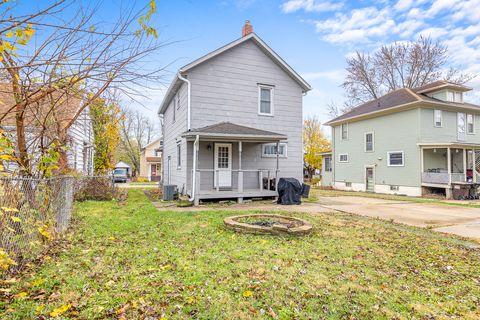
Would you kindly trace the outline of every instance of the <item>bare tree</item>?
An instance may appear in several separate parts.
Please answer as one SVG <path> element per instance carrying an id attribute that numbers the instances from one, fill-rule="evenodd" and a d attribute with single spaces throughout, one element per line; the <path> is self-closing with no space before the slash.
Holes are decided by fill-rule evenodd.
<path id="1" fill-rule="evenodd" d="M 472 79 L 471 75 L 462 74 L 457 70 L 451 68 L 447 73 L 443 72 L 448 60 L 448 50 L 446 46 L 429 38 L 420 37 L 416 42 L 399 42 L 382 47 L 374 53 L 356 52 L 355 56 L 347 59 L 347 76 L 343 84 L 348 100 L 347 105 L 350 106 L 378 98 L 387 93 L 402 88 L 412 88 L 424 85 L 435 80 L 444 79 L 457 83 L 464 83 Z"/>
<path id="2" fill-rule="evenodd" d="M 29 140 L 46 142 L 40 150 L 46 150 L 55 145 L 61 155 L 61 163 L 66 163 L 65 146 L 67 138 L 67 131 L 87 107 L 99 97 L 108 97 L 114 90 L 132 98 L 143 95 L 137 88 L 145 88 L 150 83 L 159 83 L 163 75 L 163 68 L 151 68 L 148 58 L 167 44 L 156 39 L 156 30 L 145 24 L 154 10 L 155 1 L 137 11 L 134 5 L 123 6 L 116 22 L 109 26 L 97 21 L 95 13 L 98 9 L 97 4 L 60 0 L 46 8 L 27 15 L 15 16 L 12 12 L 8 2 L 2 2 L 0 6 L 3 10 L 0 19 L 0 36 L 2 40 L 0 51 L 1 71 L 6 73 L 7 86 L 2 88 L 1 94 L 11 96 L 12 103 L 0 115 L 0 126 L 7 117 L 15 115 L 15 142 L 18 152 L 17 161 L 24 174 L 31 174 L 33 167 L 29 153 Z M 27 128 L 34 124 L 35 129 L 35 139 L 27 139 Z M 69 103 L 65 101 L 78 100 L 78 108 L 65 110 Z M 35 42 L 29 41 L 35 33 Z M 74 12 L 71 16 L 65 12 Z M 54 123 L 55 130 L 51 130 Z"/>
<path id="3" fill-rule="evenodd" d="M 140 159 L 141 149 L 158 137 L 159 131 L 157 129 L 156 122 L 153 121 L 138 109 L 133 110 L 126 108 L 122 108 L 122 113 L 120 122 L 121 132 L 121 148 L 120 153 L 132 166 L 133 175 L 139 174 L 140 168 Z"/>

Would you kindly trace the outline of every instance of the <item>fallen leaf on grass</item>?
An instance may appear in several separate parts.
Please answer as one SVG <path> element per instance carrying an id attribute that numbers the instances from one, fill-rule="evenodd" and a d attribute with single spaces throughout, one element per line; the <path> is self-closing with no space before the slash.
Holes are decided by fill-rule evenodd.
<path id="1" fill-rule="evenodd" d="M 247 290 L 243 292 L 242 295 L 243 297 L 247 298 L 253 296 L 254 292 L 249 290 Z"/>
<path id="2" fill-rule="evenodd" d="M 63 314 L 71 308 L 73 306 L 70 304 L 65 304 L 60 307 L 55 309 L 49 314 L 51 317 L 55 317 L 59 316 Z"/>
<path id="3" fill-rule="evenodd" d="M 21 292 L 17 294 L 13 297 L 16 299 L 20 299 L 23 298 L 27 296 L 27 292 Z"/>

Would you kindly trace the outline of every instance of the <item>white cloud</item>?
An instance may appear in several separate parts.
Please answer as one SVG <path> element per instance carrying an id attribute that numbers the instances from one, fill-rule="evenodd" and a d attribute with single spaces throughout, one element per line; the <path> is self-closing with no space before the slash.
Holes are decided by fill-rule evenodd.
<path id="1" fill-rule="evenodd" d="M 432 39 L 437 39 L 449 33 L 449 31 L 444 28 L 438 27 L 432 27 L 421 30 L 417 35 L 417 37 L 423 36 L 424 37 L 429 37 Z"/>
<path id="2" fill-rule="evenodd" d="M 394 9 L 397 11 L 402 11 L 406 10 L 412 6 L 413 0 L 400 0 L 395 4 Z"/>
<path id="3" fill-rule="evenodd" d="M 333 2 L 328 1 L 308 0 L 289 0 L 281 5 L 282 11 L 286 13 L 289 13 L 301 10 L 308 12 L 320 12 L 335 11 L 339 9 L 343 6 L 343 3 L 337 1 Z"/>

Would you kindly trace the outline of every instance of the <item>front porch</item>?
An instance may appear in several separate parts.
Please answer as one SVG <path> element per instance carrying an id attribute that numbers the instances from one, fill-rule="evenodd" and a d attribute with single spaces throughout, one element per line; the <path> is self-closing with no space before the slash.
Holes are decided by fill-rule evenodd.
<path id="1" fill-rule="evenodd" d="M 452 189 L 476 188 L 480 183 L 480 145 L 453 144 L 421 145 L 421 181 L 422 187 L 445 189 L 445 194 L 448 198 L 452 198 Z"/>
<path id="2" fill-rule="evenodd" d="M 236 125 L 229 123 L 223 123 L 191 132 L 186 136 L 188 150 L 187 157 L 192 164 L 189 168 L 187 180 L 187 192 L 197 206 L 201 200 L 214 199 L 234 199 L 241 203 L 246 198 L 278 197 L 276 188 L 280 167 L 280 153 L 286 154 L 286 146 L 280 142 L 286 140 L 285 136 L 270 132 Z"/>

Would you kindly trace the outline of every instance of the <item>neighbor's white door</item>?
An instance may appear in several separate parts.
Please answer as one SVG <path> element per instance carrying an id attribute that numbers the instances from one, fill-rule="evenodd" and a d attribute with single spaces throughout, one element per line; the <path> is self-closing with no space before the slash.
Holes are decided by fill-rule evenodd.
<path id="1" fill-rule="evenodd" d="M 222 143 L 215 144 L 214 161 L 214 167 L 215 171 L 214 178 L 214 186 L 217 187 L 217 180 L 218 182 L 218 187 L 232 187 L 232 144 Z"/>

